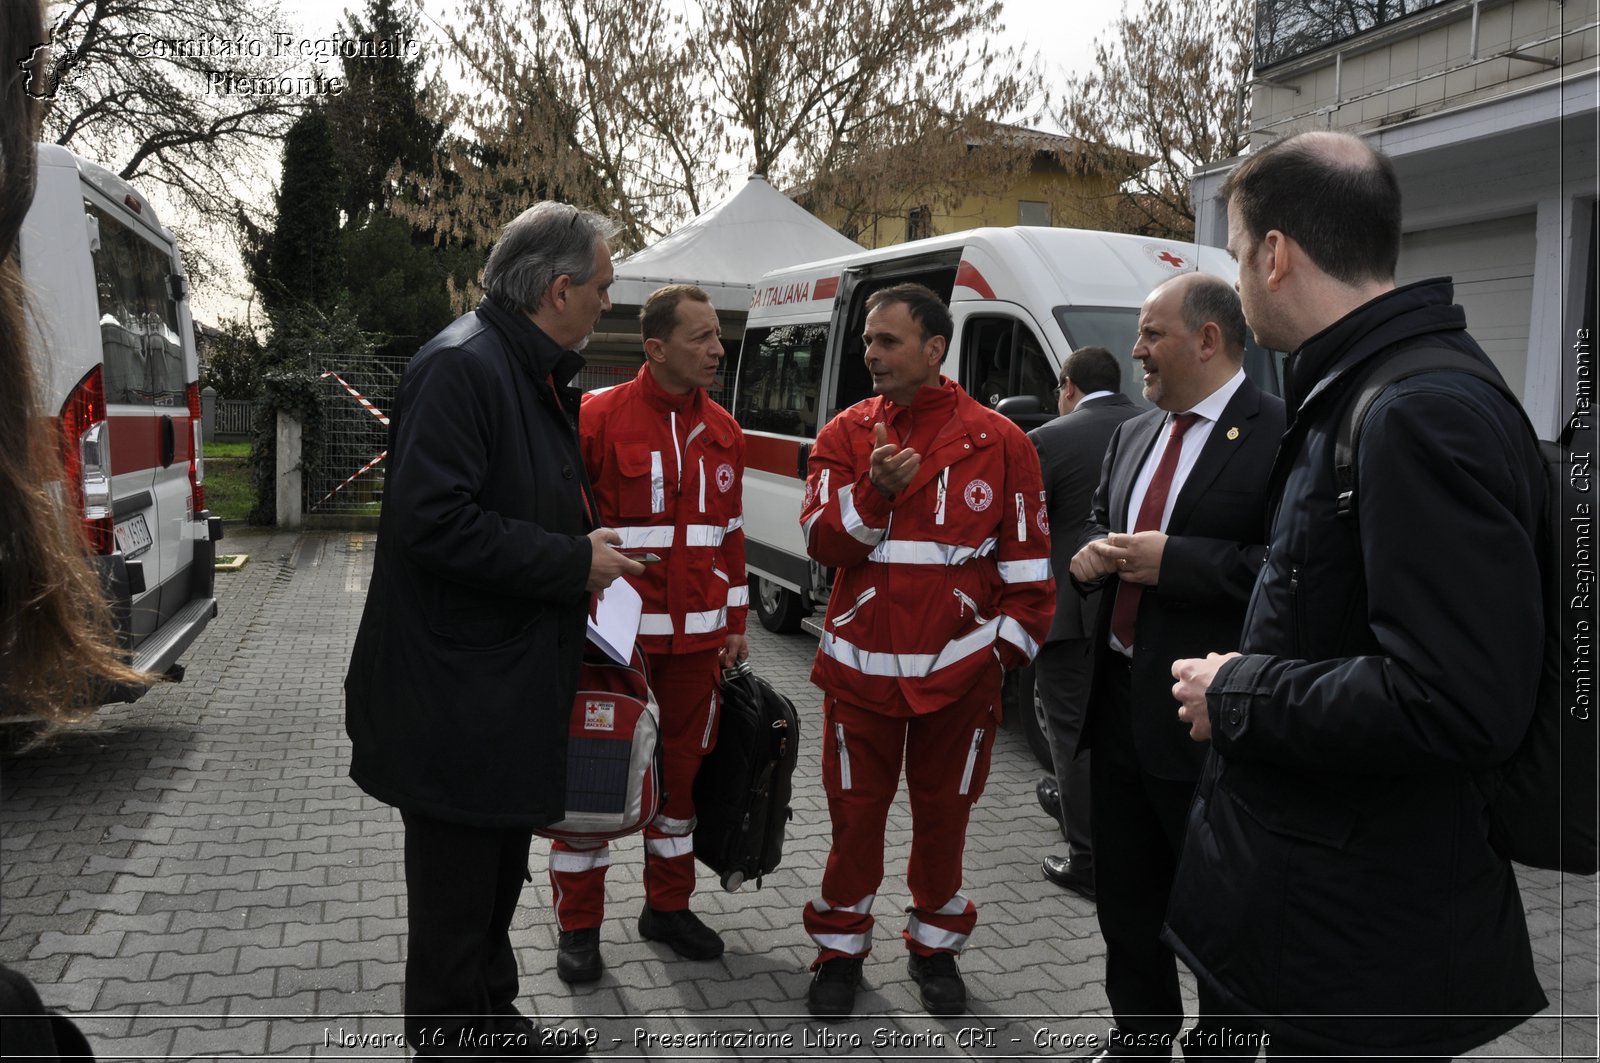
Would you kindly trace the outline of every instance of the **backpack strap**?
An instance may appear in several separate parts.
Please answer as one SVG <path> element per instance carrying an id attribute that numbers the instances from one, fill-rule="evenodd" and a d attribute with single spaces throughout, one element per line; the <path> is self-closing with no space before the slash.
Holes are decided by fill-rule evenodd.
<path id="1" fill-rule="evenodd" d="M 1537 438 L 1520 403 L 1496 370 L 1461 351 L 1445 347 L 1418 347 L 1374 360 L 1353 388 L 1354 396 L 1346 405 L 1337 427 L 1334 442 L 1334 474 L 1338 490 L 1337 513 L 1340 518 L 1354 517 L 1356 509 L 1358 454 L 1359 440 L 1369 409 L 1390 385 L 1419 374 L 1438 371 L 1456 371 L 1485 380 L 1506 396 L 1528 424 L 1530 434 Z"/>

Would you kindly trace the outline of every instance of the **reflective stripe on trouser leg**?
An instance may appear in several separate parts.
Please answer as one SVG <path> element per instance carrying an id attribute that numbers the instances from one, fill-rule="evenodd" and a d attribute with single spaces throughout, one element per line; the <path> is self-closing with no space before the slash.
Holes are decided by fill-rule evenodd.
<path id="1" fill-rule="evenodd" d="M 678 911 L 688 907 L 695 883 L 696 868 L 691 837 L 694 823 L 693 783 L 703 758 L 715 745 L 720 715 L 717 702 L 720 673 L 720 647 L 683 654 L 652 654 L 647 657 L 652 686 L 660 708 L 664 804 L 655 821 L 646 829 L 644 881 L 646 904 L 660 911 Z"/>
<path id="2" fill-rule="evenodd" d="M 910 951 L 926 955 L 938 951 L 960 952 L 977 922 L 977 909 L 960 891 L 965 840 L 971 808 L 985 789 L 997 722 L 992 707 L 1000 697 L 1000 669 L 994 669 L 991 682 L 982 684 L 961 702 L 931 714 L 917 717 L 909 724 L 906 744 L 907 784 L 912 814 L 913 838 L 907 873 L 912 902 L 903 936 Z"/>
<path id="3" fill-rule="evenodd" d="M 818 962 L 841 956 L 864 956 L 869 949 L 874 920 L 870 914 L 871 901 L 883 879 L 885 821 L 898 785 L 907 720 L 874 713 L 827 696 L 824 700 L 822 775 L 832 826 L 832 841 L 818 898 L 804 907 L 803 925 L 819 947 Z M 843 787 L 840 748 L 841 733 L 850 757 L 850 787 Z"/>
<path id="4" fill-rule="evenodd" d="M 603 842 L 593 848 L 578 848 L 564 841 L 556 840 L 551 843 L 548 870 L 558 927 L 561 931 L 600 927 L 604 916 L 604 887 L 606 872 L 611 862 L 609 845 Z"/>
<path id="5" fill-rule="evenodd" d="M 803 921 L 808 934 L 816 941 L 819 951 L 812 969 L 829 959 L 845 956 L 864 956 L 870 951 L 873 921 L 870 911 L 876 895 L 870 894 L 852 904 L 834 907 L 821 897 L 813 899 L 803 908 Z"/>

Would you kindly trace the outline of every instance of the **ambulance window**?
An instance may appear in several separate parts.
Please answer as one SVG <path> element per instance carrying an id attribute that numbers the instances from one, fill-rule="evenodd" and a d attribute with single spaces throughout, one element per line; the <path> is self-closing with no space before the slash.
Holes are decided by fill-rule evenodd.
<path id="1" fill-rule="evenodd" d="M 1019 322 L 1017 348 L 1020 377 L 1015 394 L 1036 396 L 1046 411 L 1056 410 L 1056 390 L 1058 378 L 1040 344 L 1029 327 Z"/>
<path id="2" fill-rule="evenodd" d="M 1088 346 L 1101 346 L 1116 356 L 1121 371 L 1123 392 L 1142 408 L 1149 408 L 1152 404 L 1143 397 L 1140 381 L 1143 372 L 1132 360 L 1132 351 L 1137 338 L 1138 307 L 1090 307 L 1064 306 L 1055 308 L 1056 317 L 1073 349 Z"/>
<path id="3" fill-rule="evenodd" d="M 965 387 L 976 398 L 992 409 L 1003 399 L 1017 395 L 1035 395 L 1047 411 L 1055 409 L 1056 376 L 1042 346 L 1029 326 L 1012 317 L 973 317 L 966 323 L 963 341 Z"/>
<path id="4" fill-rule="evenodd" d="M 185 366 L 176 309 L 168 291 L 169 259 L 162 251 L 104 210 L 86 202 L 86 210 L 99 221 L 100 248 L 93 254 L 104 364 L 104 378 L 107 402 L 175 407 L 185 406 Z"/>
<path id="5" fill-rule="evenodd" d="M 739 363 L 735 416 L 743 429 L 810 437 L 816 434 L 820 385 L 829 330 L 825 324 L 812 323 L 747 329 Z"/>

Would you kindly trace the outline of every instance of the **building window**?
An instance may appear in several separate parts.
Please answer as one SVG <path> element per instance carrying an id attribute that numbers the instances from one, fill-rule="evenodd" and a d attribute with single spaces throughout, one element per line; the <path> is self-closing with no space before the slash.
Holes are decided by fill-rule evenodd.
<path id="1" fill-rule="evenodd" d="M 931 237 L 933 233 L 931 208 L 925 206 L 920 206 L 909 210 L 907 220 L 907 240 L 911 241 Z"/>
<path id="2" fill-rule="evenodd" d="M 1025 226 L 1042 226 L 1047 227 L 1051 225 L 1049 203 L 1036 201 L 1018 201 L 1018 217 L 1017 224 Z"/>

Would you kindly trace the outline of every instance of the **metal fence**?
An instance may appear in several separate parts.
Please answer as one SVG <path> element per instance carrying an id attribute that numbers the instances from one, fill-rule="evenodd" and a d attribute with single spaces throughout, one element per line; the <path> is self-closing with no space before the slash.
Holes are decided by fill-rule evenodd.
<path id="1" fill-rule="evenodd" d="M 215 409 L 215 421 L 210 438 L 220 441 L 244 441 L 252 438 L 256 404 L 254 400 L 217 399 Z"/>
<path id="2" fill-rule="evenodd" d="M 351 357 L 339 354 L 313 355 L 313 368 L 319 375 L 323 427 L 320 454 L 307 455 L 303 475 L 305 512 L 321 514 L 378 514 L 381 502 L 387 438 L 387 416 L 402 372 L 409 358 Z"/>
<path id="3" fill-rule="evenodd" d="M 321 454 L 306 454 L 303 467 L 304 512 L 320 514 L 378 514 L 381 505 L 387 441 L 387 415 L 408 357 L 355 359 L 339 354 L 313 355 L 312 364 L 319 377 L 323 422 Z M 572 382 L 583 391 L 623 383 L 636 376 L 637 367 L 585 366 Z M 719 387 L 708 393 L 726 406 L 727 391 Z M 218 402 L 218 422 L 220 430 L 223 402 Z M 731 383 L 731 374 L 725 374 L 724 383 Z"/>

